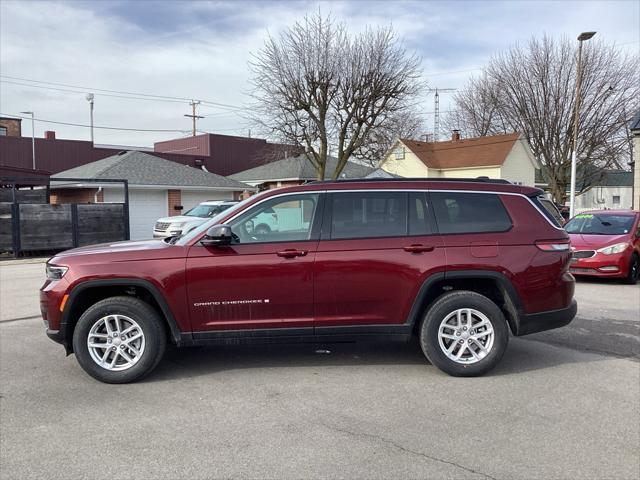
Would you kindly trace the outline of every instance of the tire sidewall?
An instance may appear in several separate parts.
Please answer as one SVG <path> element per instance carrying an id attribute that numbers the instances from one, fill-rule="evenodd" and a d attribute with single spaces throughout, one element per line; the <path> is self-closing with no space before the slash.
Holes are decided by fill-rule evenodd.
<path id="1" fill-rule="evenodd" d="M 498 306 L 485 296 L 469 291 L 458 291 L 446 294 L 441 297 L 430 307 L 425 316 L 420 331 L 420 343 L 423 351 L 431 363 L 443 371 L 454 376 L 476 376 L 484 374 L 494 368 L 501 359 L 507 347 L 509 336 L 509 329 L 504 315 Z M 494 331 L 494 341 L 492 349 L 487 356 L 480 361 L 472 364 L 460 364 L 449 359 L 441 349 L 438 339 L 440 324 L 445 317 L 454 311 L 463 308 L 471 308 L 481 312 L 489 318 Z"/>
<path id="2" fill-rule="evenodd" d="M 93 305 L 80 317 L 74 331 L 73 338 L 74 353 L 81 367 L 91 376 L 105 383 L 127 383 L 141 378 L 152 370 L 157 364 L 164 353 L 166 338 L 161 319 L 152 308 L 140 300 L 134 298 L 120 297 L 113 297 L 101 301 Z M 136 321 L 142 330 L 145 338 L 145 348 L 139 361 L 129 369 L 121 371 L 109 371 L 97 364 L 90 355 L 87 344 L 88 335 L 93 325 L 103 317 L 114 314 L 125 315 Z"/>
<path id="3" fill-rule="evenodd" d="M 640 275 L 640 256 L 635 252 L 631 257 L 629 265 L 629 270 L 626 280 L 625 278 L 625 283 L 635 285 L 637 282 Z M 637 265 L 637 269 L 635 278 L 633 274 L 633 269 L 634 263 Z"/>

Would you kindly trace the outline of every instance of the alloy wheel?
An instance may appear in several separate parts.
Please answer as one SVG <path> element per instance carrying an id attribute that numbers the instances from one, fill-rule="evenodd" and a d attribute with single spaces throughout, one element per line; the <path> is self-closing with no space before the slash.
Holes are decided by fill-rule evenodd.
<path id="1" fill-rule="evenodd" d="M 112 371 L 121 371 L 129 369 L 139 361 L 145 351 L 145 339 L 143 331 L 137 322 L 128 316 L 120 315 L 108 315 L 95 322 L 87 336 L 87 345 L 90 355 L 94 362 L 104 369 Z"/>
<path id="2" fill-rule="evenodd" d="M 438 332 L 438 343 L 443 353 L 451 360 L 460 364 L 473 364 L 482 360 L 491 352 L 494 342 L 495 335 L 492 323 L 486 315 L 477 310 L 469 308 L 462 308 L 452 312 L 445 317 L 440 324 Z"/>

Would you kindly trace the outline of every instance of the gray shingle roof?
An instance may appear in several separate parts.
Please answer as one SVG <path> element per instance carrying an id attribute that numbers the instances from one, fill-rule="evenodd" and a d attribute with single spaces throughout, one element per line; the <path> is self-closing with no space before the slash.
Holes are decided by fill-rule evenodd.
<path id="1" fill-rule="evenodd" d="M 629 126 L 631 131 L 632 131 L 636 134 L 640 132 L 640 110 L 637 111 L 635 115 L 631 121 Z"/>
<path id="2" fill-rule="evenodd" d="M 51 176 L 52 181 L 58 178 L 76 178 L 101 180 L 112 179 L 127 179 L 130 185 L 157 185 L 183 187 L 200 187 L 242 190 L 251 189 L 252 187 L 232 179 L 160 158 L 150 154 L 138 151 L 130 151 L 112 156 L 64 171 Z"/>
<path id="3" fill-rule="evenodd" d="M 230 176 L 230 178 L 240 181 L 251 182 L 258 182 L 275 181 L 288 179 L 305 180 L 316 180 L 316 171 L 306 155 L 301 155 L 296 157 L 291 157 L 272 162 L 240 172 Z M 369 173 L 375 169 L 352 162 L 347 163 L 341 174 L 341 178 L 363 178 Z M 337 163 L 337 158 L 333 157 L 328 157 L 327 162 L 325 176 L 326 180 L 330 177 L 334 170 Z"/>

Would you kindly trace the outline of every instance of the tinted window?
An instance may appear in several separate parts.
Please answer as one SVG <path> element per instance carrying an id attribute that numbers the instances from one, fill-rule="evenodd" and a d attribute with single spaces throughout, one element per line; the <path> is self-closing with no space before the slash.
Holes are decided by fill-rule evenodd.
<path id="1" fill-rule="evenodd" d="M 537 200 L 543 208 L 543 212 L 556 226 L 560 226 L 564 223 L 564 219 L 558 209 L 553 202 L 547 199 L 538 197 Z"/>
<path id="2" fill-rule="evenodd" d="M 331 232 L 331 238 L 336 239 L 386 237 L 393 236 L 402 236 L 407 234 L 407 194 L 400 192 L 368 192 L 364 191 L 356 193 L 332 193 L 331 198 L 332 215 Z"/>
<path id="3" fill-rule="evenodd" d="M 431 224 L 430 226 L 429 219 L 428 210 L 425 193 L 417 192 L 411 192 L 409 195 L 409 235 L 427 235 L 432 233 Z"/>
<path id="4" fill-rule="evenodd" d="M 444 234 L 453 233 L 468 233 L 499 232 L 509 230 L 512 224 L 510 219 L 498 195 L 494 194 L 433 192 L 430 196 L 434 209 L 439 232 Z"/>
<path id="5" fill-rule="evenodd" d="M 277 242 L 310 240 L 313 222 L 318 202 L 318 194 L 307 194 L 280 197 L 264 202 L 241 215 L 230 223 L 233 233 L 237 235 L 239 243 Z"/>

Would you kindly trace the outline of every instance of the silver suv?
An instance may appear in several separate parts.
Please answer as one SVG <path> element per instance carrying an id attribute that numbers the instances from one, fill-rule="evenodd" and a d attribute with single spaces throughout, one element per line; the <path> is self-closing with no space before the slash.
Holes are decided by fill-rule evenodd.
<path id="1" fill-rule="evenodd" d="M 192 209 L 186 212 L 184 215 L 164 217 L 157 220 L 154 226 L 153 235 L 154 238 L 162 238 L 179 235 L 183 235 L 200 225 L 210 218 L 238 203 L 237 201 L 207 201 L 201 203 Z"/>

